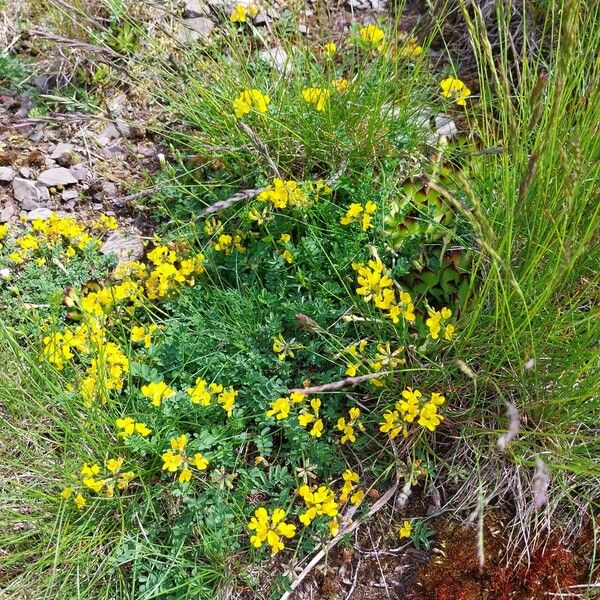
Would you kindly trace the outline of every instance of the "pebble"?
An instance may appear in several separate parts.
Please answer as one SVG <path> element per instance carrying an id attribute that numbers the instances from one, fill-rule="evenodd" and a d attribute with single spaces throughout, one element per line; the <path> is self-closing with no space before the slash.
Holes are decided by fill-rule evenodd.
<path id="1" fill-rule="evenodd" d="M 51 216 L 52 212 L 49 208 L 40 207 L 30 211 L 27 215 L 27 220 L 32 221 L 36 219 L 41 219 L 46 220 Z"/>
<path id="2" fill-rule="evenodd" d="M 91 174 L 89 170 L 83 164 L 79 163 L 69 167 L 69 171 L 73 177 L 75 177 L 78 181 L 82 181 L 90 179 Z"/>
<path id="3" fill-rule="evenodd" d="M 38 182 L 47 186 L 66 185 L 74 184 L 78 181 L 68 169 L 63 167 L 57 167 L 43 171 L 38 177 Z"/>
<path id="4" fill-rule="evenodd" d="M 141 236 L 136 230 L 130 229 L 117 229 L 105 241 L 101 248 L 101 252 L 106 255 L 115 254 L 117 255 L 120 263 L 130 260 L 139 260 L 142 256 L 144 252 L 144 248 Z"/>
<path id="5" fill-rule="evenodd" d="M 195 17 L 197 18 L 185 19 L 183 23 L 188 29 L 187 35 L 194 41 L 201 39 L 205 40 L 208 39 L 215 26 L 214 22 L 210 19 L 206 17 Z"/>
<path id="6" fill-rule="evenodd" d="M 17 175 L 16 171 L 9 167 L 0 167 L 0 183 L 10 183 Z"/>
<path id="7" fill-rule="evenodd" d="M 23 209 L 29 211 L 38 208 L 38 203 L 43 200 L 49 199 L 49 191 L 45 186 L 41 185 L 27 179 L 15 177 L 12 182 L 14 198 L 21 203 Z"/>
<path id="8" fill-rule="evenodd" d="M 200 0 L 187 0 L 185 4 L 184 12 L 183 14 L 184 18 L 194 18 L 198 17 L 210 15 L 210 9 L 204 1 Z"/>
<path id="9" fill-rule="evenodd" d="M 73 144 L 59 142 L 55 148 L 50 156 L 51 159 L 56 159 L 60 158 L 64 154 L 72 152 L 74 147 Z"/>
<path id="10" fill-rule="evenodd" d="M 64 190 L 61 195 L 63 201 L 68 201 L 77 199 L 79 195 L 77 191 L 73 190 Z"/>
<path id="11" fill-rule="evenodd" d="M 288 55 L 284 49 L 280 47 L 275 47 L 270 49 L 261 51 L 259 54 L 259 58 L 281 73 L 286 73 L 291 71 L 292 67 L 288 59 Z"/>

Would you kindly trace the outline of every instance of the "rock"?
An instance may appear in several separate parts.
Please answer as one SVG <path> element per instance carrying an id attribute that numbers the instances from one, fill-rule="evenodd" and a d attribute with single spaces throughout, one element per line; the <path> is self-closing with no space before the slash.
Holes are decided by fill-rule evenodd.
<path id="1" fill-rule="evenodd" d="M 69 171 L 73 177 L 74 177 L 79 181 L 83 181 L 87 180 L 91 178 L 91 173 L 83 164 L 79 163 L 69 167 Z"/>
<path id="2" fill-rule="evenodd" d="M 19 174 L 24 178 L 30 178 L 32 174 L 32 170 L 28 167 L 23 167 L 19 168 Z"/>
<path id="3" fill-rule="evenodd" d="M 32 210 L 38 207 L 38 203 L 45 197 L 43 190 L 49 195 L 47 188 L 27 179 L 16 177 L 12 181 L 13 191 L 13 195 L 16 200 L 20 202 L 24 210 Z"/>
<path id="4" fill-rule="evenodd" d="M 119 263 L 131 260 L 138 260 L 142 257 L 144 250 L 142 239 L 139 233 L 133 229 L 116 229 L 107 239 L 101 247 L 101 252 L 106 255 L 115 254 L 118 256 Z"/>
<path id="5" fill-rule="evenodd" d="M 43 171 L 38 177 L 38 182 L 47 186 L 68 185 L 76 183 L 78 181 L 68 169 L 63 167 L 56 167 Z"/>
<path id="6" fill-rule="evenodd" d="M 259 58 L 277 70 L 282 73 L 288 73 L 292 68 L 285 50 L 280 47 L 275 47 L 270 49 L 261 51 L 259 54 Z"/>
<path id="7" fill-rule="evenodd" d="M 68 201 L 75 200 L 77 199 L 79 195 L 77 191 L 73 190 L 64 190 L 61 195 L 63 201 Z"/>
<path id="8" fill-rule="evenodd" d="M 370 0 L 370 3 L 373 10 L 377 12 L 385 12 L 388 8 L 388 4 L 387 0 Z"/>
<path id="9" fill-rule="evenodd" d="M 370 8 L 370 5 L 369 0 L 347 0 L 346 2 L 346 6 L 352 10 L 361 10 L 365 9 Z"/>
<path id="10" fill-rule="evenodd" d="M 210 13 L 210 9 L 204 1 L 200 0 L 186 0 L 183 16 L 187 19 L 195 18 L 204 16 L 208 16 Z"/>
<path id="11" fill-rule="evenodd" d="M 17 209 L 14 204 L 10 203 L 5 206 L 0 212 L 0 222 L 3 223 L 10 221 L 17 213 Z"/>
<path id="12" fill-rule="evenodd" d="M 442 137 L 452 138 L 458 133 L 458 129 L 454 121 L 450 117 L 446 115 L 441 114 L 435 117 L 435 125 L 436 129 L 435 132 L 437 136 Z"/>
<path id="13" fill-rule="evenodd" d="M 117 187 L 114 183 L 106 181 L 101 184 L 104 195 L 112 198 L 116 196 L 118 192 Z"/>
<path id="14" fill-rule="evenodd" d="M 261 11 L 254 17 L 253 22 L 255 26 L 266 26 L 270 21 L 269 15 L 265 11 Z"/>
<path id="15" fill-rule="evenodd" d="M 58 143 L 50 158 L 57 161 L 56 162 L 60 165 L 64 167 L 68 167 L 73 164 L 75 157 L 74 148 L 73 144 L 63 143 Z"/>
<path id="16" fill-rule="evenodd" d="M 49 158 L 56 159 L 60 158 L 63 154 L 72 152 L 74 147 L 73 144 L 59 142 L 55 148 Z"/>
<path id="17" fill-rule="evenodd" d="M 17 175 L 16 171 L 9 167 L 0 167 L 0 183 L 10 183 Z"/>
<path id="18" fill-rule="evenodd" d="M 214 22 L 210 18 L 204 17 L 197 17 L 190 19 L 185 19 L 183 23 L 188 30 L 187 35 L 194 41 L 201 40 L 207 40 L 209 37 L 215 26 Z"/>
<path id="19" fill-rule="evenodd" d="M 307 25 L 305 24 L 299 24 L 297 28 L 298 32 L 304 35 L 306 35 L 309 33 L 309 29 Z"/>
<path id="20" fill-rule="evenodd" d="M 46 220 L 51 216 L 52 212 L 51 210 L 47 208 L 40 207 L 30 211 L 27 216 L 27 221 L 32 221 L 36 219 L 41 219 Z"/>

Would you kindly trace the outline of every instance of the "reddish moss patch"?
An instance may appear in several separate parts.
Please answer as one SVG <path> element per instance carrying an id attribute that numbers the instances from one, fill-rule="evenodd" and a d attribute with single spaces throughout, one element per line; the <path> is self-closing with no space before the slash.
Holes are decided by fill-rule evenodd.
<path id="1" fill-rule="evenodd" d="M 565 591 L 569 586 L 586 583 L 589 572 L 589 560 L 592 542 L 588 531 L 582 532 L 570 549 L 561 543 L 558 535 L 550 535 L 532 551 L 529 565 L 506 563 L 506 533 L 501 519 L 496 516 L 486 520 L 484 527 L 484 547 L 486 560 L 484 567 L 480 570 L 477 549 L 477 528 L 448 524 L 442 525 L 438 531 L 436 547 L 437 551 L 432 555 L 427 565 L 419 570 L 416 587 L 412 596 L 415 600 L 545 600 L 549 592 Z M 517 555 L 512 547 L 512 554 Z"/>

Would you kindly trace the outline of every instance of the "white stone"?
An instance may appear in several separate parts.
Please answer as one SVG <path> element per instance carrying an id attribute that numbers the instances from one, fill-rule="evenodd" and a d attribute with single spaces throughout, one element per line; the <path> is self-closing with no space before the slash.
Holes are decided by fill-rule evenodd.
<path id="1" fill-rule="evenodd" d="M 71 153 L 74 147 L 73 144 L 59 142 L 50 156 L 51 159 L 57 159 L 61 157 L 65 154 Z"/>
<path id="2" fill-rule="evenodd" d="M 282 47 L 275 47 L 270 49 L 261 51 L 259 54 L 259 58 L 277 70 L 282 73 L 289 73 L 292 69 L 287 53 Z"/>
<path id="3" fill-rule="evenodd" d="M 42 200 L 42 193 L 39 187 L 33 181 L 23 178 L 15 177 L 12 182 L 13 191 L 13 195 L 16 200 L 22 203 L 25 210 L 31 210 L 37 207 L 36 203 Z M 25 203 L 32 208 L 25 208 Z"/>
<path id="4" fill-rule="evenodd" d="M 0 167 L 0 182 L 4 183 L 8 183 L 12 181 L 16 176 L 16 171 L 9 167 Z"/>
<path id="5" fill-rule="evenodd" d="M 214 22 L 210 19 L 206 17 L 198 17 L 184 20 L 183 24 L 188 30 L 187 34 L 193 40 L 204 39 L 204 40 L 208 39 L 215 26 Z"/>
<path id="6" fill-rule="evenodd" d="M 38 182 L 47 186 L 68 185 L 76 183 L 78 181 L 68 169 L 63 167 L 57 167 L 43 171 L 38 177 Z"/>
<path id="7" fill-rule="evenodd" d="M 187 0 L 185 4 L 184 13 L 184 18 L 194 18 L 203 16 L 207 16 L 210 12 L 210 10 L 206 3 L 201 0 Z"/>
<path id="8" fill-rule="evenodd" d="M 69 168 L 69 172 L 79 181 L 83 181 L 90 178 L 90 171 L 83 164 L 79 163 L 74 165 Z"/>
<path id="9" fill-rule="evenodd" d="M 101 247 L 101 252 L 106 255 L 116 254 L 120 263 L 131 260 L 138 260 L 142 257 L 144 250 L 142 239 L 139 233 L 133 229 L 116 229 L 107 239 Z"/>
<path id="10" fill-rule="evenodd" d="M 51 210 L 47 208 L 40 207 L 30 211 L 27 216 L 27 221 L 32 221 L 36 219 L 41 219 L 46 220 L 51 216 L 52 212 Z"/>

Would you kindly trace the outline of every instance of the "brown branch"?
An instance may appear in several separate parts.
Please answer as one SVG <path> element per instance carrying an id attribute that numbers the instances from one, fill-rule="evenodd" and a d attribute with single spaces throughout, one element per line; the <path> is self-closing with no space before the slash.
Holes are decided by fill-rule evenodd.
<path id="1" fill-rule="evenodd" d="M 391 373 L 391 371 L 383 371 L 375 373 L 352 377 L 347 377 L 341 380 L 311 387 L 290 389 L 288 393 L 302 393 L 306 395 L 334 391 L 342 388 L 359 384 Z"/>

